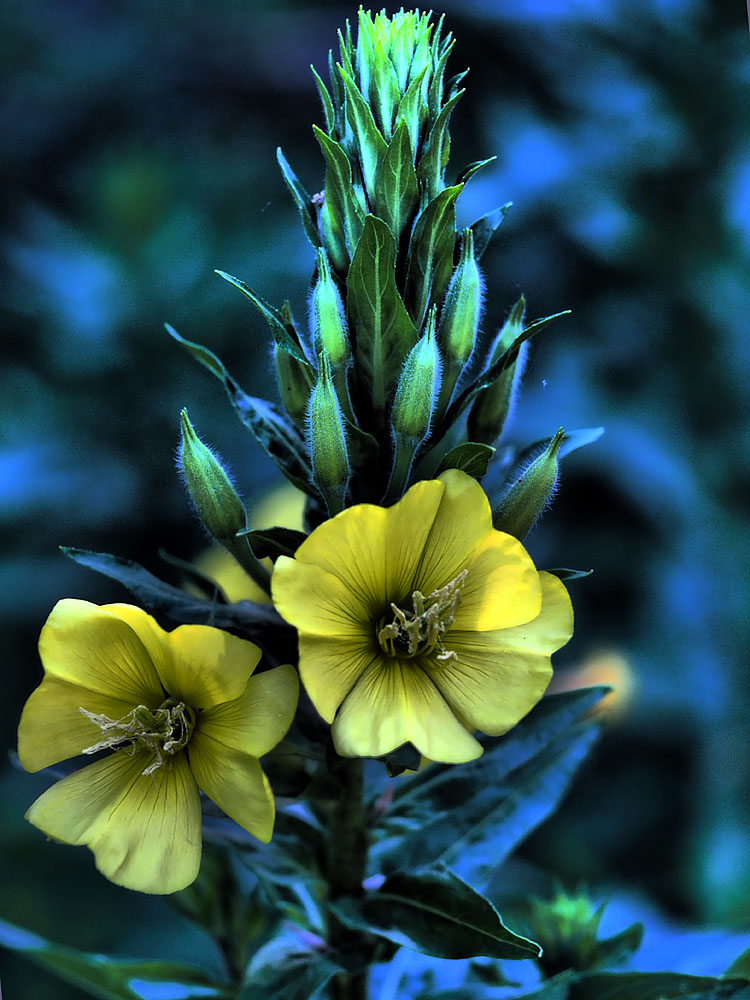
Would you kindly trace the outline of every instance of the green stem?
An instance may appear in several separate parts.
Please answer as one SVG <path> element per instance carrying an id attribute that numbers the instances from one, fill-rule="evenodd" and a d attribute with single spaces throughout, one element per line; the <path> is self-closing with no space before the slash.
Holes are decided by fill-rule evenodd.
<path id="1" fill-rule="evenodd" d="M 347 896 L 360 897 L 363 893 L 362 885 L 365 875 L 368 845 L 366 827 L 366 818 L 363 797 L 363 762 L 359 759 L 338 758 L 337 774 L 341 783 L 341 791 L 329 814 L 329 838 L 325 865 L 331 901 Z M 356 966 L 357 955 L 361 952 L 361 936 L 343 924 L 330 912 L 328 919 L 328 944 L 345 960 L 352 958 Z M 329 990 L 331 1000 L 367 1000 L 367 971 L 348 971 L 337 974 L 332 981 Z"/>
<path id="2" fill-rule="evenodd" d="M 268 570 L 254 554 L 247 538 L 240 536 L 235 538 L 221 541 L 224 546 L 237 561 L 245 571 L 263 591 L 270 595 L 270 574 Z"/>
<path id="3" fill-rule="evenodd" d="M 395 449 L 394 460 L 390 479 L 385 497 L 383 502 L 387 504 L 397 501 L 403 494 L 407 485 L 413 462 L 416 449 L 420 441 L 395 433 Z"/>

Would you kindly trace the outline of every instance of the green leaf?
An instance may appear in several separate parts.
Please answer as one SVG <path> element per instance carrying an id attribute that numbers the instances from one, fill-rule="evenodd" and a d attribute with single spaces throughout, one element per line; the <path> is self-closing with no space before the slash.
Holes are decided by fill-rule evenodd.
<path id="1" fill-rule="evenodd" d="M 461 90 L 455 93 L 442 107 L 432 127 L 416 170 L 423 194 L 423 204 L 434 199 L 442 192 L 444 170 L 449 157 L 450 145 L 450 138 L 448 130 L 449 121 L 454 108 L 465 91 Z"/>
<path id="2" fill-rule="evenodd" d="M 599 967 L 604 968 L 618 965 L 626 960 L 640 948 L 645 931 L 644 924 L 637 922 L 622 931 L 608 938 L 597 940 L 592 947 L 589 968 Z"/>
<path id="3" fill-rule="evenodd" d="M 0 919 L 0 945 L 19 953 L 66 981 L 103 1000 L 196 1000 L 204 998 L 228 998 L 232 995 L 228 990 L 214 984 L 201 971 L 182 964 L 158 961 L 125 961 L 99 954 L 90 954 L 50 942 L 35 934 Z"/>
<path id="4" fill-rule="evenodd" d="M 343 81 L 346 94 L 346 103 L 347 117 L 353 132 L 361 165 L 366 190 L 371 204 L 377 191 L 376 181 L 379 168 L 386 151 L 386 142 L 378 128 L 368 105 L 349 72 L 339 65 L 339 72 Z"/>
<path id="5" fill-rule="evenodd" d="M 209 349 L 183 338 L 169 324 L 165 324 L 168 333 L 221 381 L 242 423 L 252 431 L 256 439 L 290 482 L 309 495 L 316 495 L 312 482 L 312 475 L 306 446 L 301 434 L 273 405 L 262 399 L 247 395 L 229 374 L 223 364 Z"/>
<path id="6" fill-rule="evenodd" d="M 364 223 L 364 212 L 354 192 L 351 165 L 341 145 L 313 124 L 313 131 L 326 161 L 325 194 L 327 207 L 333 226 L 343 233 L 350 258 L 360 238 Z"/>
<path id="7" fill-rule="evenodd" d="M 474 250 L 476 261 L 480 260 L 488 245 L 493 235 L 505 218 L 513 204 L 509 202 L 479 218 L 470 225 L 474 239 Z"/>
<path id="8" fill-rule="evenodd" d="M 281 310 L 275 308 L 259 296 L 243 281 L 221 270 L 215 270 L 217 274 L 240 290 L 259 310 L 267 321 L 275 342 L 295 359 L 310 369 L 310 363 L 301 347 L 295 329 L 288 325 Z"/>
<path id="9" fill-rule="evenodd" d="M 405 356 L 417 341 L 417 332 L 407 313 L 396 286 L 395 273 L 396 248 L 394 239 L 387 225 L 379 218 L 369 215 L 352 260 L 347 281 L 347 310 L 351 329 L 357 329 L 357 359 L 361 381 L 371 388 L 373 403 L 378 413 L 383 411 L 391 389 L 397 379 Z"/>
<path id="10" fill-rule="evenodd" d="M 727 970 L 725 976 L 730 977 L 745 978 L 750 980 L 750 947 L 737 958 Z"/>
<path id="11" fill-rule="evenodd" d="M 310 67 L 313 75 L 320 95 L 326 121 L 326 131 L 330 134 L 335 126 L 335 114 L 334 105 L 330 95 L 323 81 L 312 64 Z"/>
<path id="12" fill-rule="evenodd" d="M 418 145 L 420 129 L 422 124 L 423 111 L 422 98 L 422 82 L 429 67 L 425 66 L 420 72 L 409 84 L 406 91 L 400 101 L 396 114 L 396 121 L 405 120 L 409 133 L 410 147 L 414 156 Z"/>
<path id="13" fill-rule="evenodd" d="M 464 167 L 457 177 L 456 183 L 465 184 L 474 176 L 487 166 L 496 161 L 498 156 L 493 156 L 483 160 L 473 162 Z"/>
<path id="14" fill-rule="evenodd" d="M 576 770 L 598 733 L 597 726 L 573 724 L 609 690 L 600 686 L 547 696 L 506 737 L 482 739 L 486 749 L 482 757 L 459 768 L 436 763 L 401 781 L 395 790 L 391 807 L 380 820 L 382 840 L 373 844 L 371 855 L 372 871 L 385 873 L 443 861 L 474 885 L 479 885 L 516 845 L 556 807 Z"/>
<path id="15" fill-rule="evenodd" d="M 445 189 L 429 203 L 419 216 L 411 235 L 409 250 L 409 260 L 405 288 L 405 299 L 409 313 L 417 327 L 421 328 L 427 308 L 433 303 L 440 304 L 448 285 L 453 267 L 455 243 L 455 203 L 462 190 L 462 185 L 456 185 Z"/>
<path id="16" fill-rule="evenodd" d="M 264 962 L 255 969 L 251 966 L 239 995 L 239 1000 L 302 1000 L 308 1000 L 342 969 L 323 954 L 308 952 L 303 954 L 279 956 L 280 960 Z"/>
<path id="17" fill-rule="evenodd" d="M 124 585 L 148 610 L 178 623 L 212 624 L 220 628 L 237 629 L 249 634 L 260 635 L 284 628 L 282 621 L 270 606 L 252 603 L 248 601 L 227 605 L 195 597 L 160 580 L 136 562 L 105 553 L 99 553 L 71 547 L 61 547 L 61 551 L 79 565 L 89 568 Z"/>
<path id="18" fill-rule="evenodd" d="M 678 997 L 682 1000 L 750 1000 L 750 985 L 745 981 L 692 976 L 666 972 L 662 973 L 605 973 L 582 976 L 572 982 L 568 995 L 568 1000 L 671 1000 Z"/>
<path id="19" fill-rule="evenodd" d="M 321 242 L 317 227 L 316 211 L 312 199 L 300 182 L 283 154 L 280 146 L 276 148 L 277 159 L 285 181 L 298 208 L 306 235 L 314 248 L 320 246 Z"/>
<path id="20" fill-rule="evenodd" d="M 423 871 L 416 874 L 398 873 L 389 877 L 379 889 L 359 900 L 343 899 L 329 905 L 342 922 L 355 929 L 370 931 L 395 943 L 435 957 L 457 959 L 484 956 L 502 959 L 525 959 L 539 957 L 542 949 L 533 942 L 510 931 L 505 925 L 492 903 L 453 873 L 443 868 Z"/>
<path id="21" fill-rule="evenodd" d="M 489 463 L 496 450 L 494 447 L 484 444 L 472 442 L 467 442 L 458 445 L 452 449 L 442 458 L 434 475 L 435 479 L 441 473 L 448 469 L 458 469 L 479 480 L 486 474 Z"/>
<path id="22" fill-rule="evenodd" d="M 568 581 L 585 578 L 591 575 L 594 571 L 591 569 L 587 571 L 564 568 L 556 568 L 552 569 L 548 569 L 545 571 L 555 576 L 563 582 Z"/>
<path id="23" fill-rule="evenodd" d="M 407 123 L 402 119 L 397 128 L 383 158 L 377 182 L 376 214 L 387 223 L 397 243 L 402 231 L 414 212 L 418 199 L 417 177 L 414 170 L 412 150 Z"/>
<path id="24" fill-rule="evenodd" d="M 281 555 L 292 557 L 297 549 L 307 537 L 304 532 L 278 526 L 263 530 L 254 530 L 250 529 L 237 533 L 247 537 L 254 554 L 259 559 L 268 557 L 275 559 Z"/>

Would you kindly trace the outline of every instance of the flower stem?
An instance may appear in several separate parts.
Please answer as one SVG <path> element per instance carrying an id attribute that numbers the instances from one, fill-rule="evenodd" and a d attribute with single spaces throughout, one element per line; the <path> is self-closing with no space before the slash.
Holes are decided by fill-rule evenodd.
<path id="1" fill-rule="evenodd" d="M 363 791 L 363 763 L 361 759 L 337 758 L 336 773 L 341 785 L 341 790 L 329 813 L 329 834 L 326 865 L 330 901 L 334 902 L 341 897 L 362 895 L 368 849 Z M 329 992 L 331 1000 L 367 1000 L 367 972 L 356 968 L 362 943 L 361 935 L 339 921 L 333 913 L 328 914 L 328 943 L 338 954 L 344 965 L 351 963 L 353 970 L 337 974 L 331 982 Z"/>

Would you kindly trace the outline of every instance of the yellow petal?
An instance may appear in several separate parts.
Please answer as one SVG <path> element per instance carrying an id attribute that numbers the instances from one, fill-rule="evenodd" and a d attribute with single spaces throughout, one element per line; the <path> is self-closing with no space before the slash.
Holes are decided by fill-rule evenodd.
<path id="1" fill-rule="evenodd" d="M 481 755 L 482 747 L 458 721 L 441 695 L 423 671 L 414 662 L 393 660 L 381 657 L 367 669 L 344 702 L 332 726 L 334 744 L 339 755 L 374 757 L 386 754 L 407 742 L 411 742 L 424 756 L 432 760 L 450 763 L 466 762 Z"/>
<path id="2" fill-rule="evenodd" d="M 528 622 L 539 614 L 542 599 L 539 575 L 532 561 L 519 541 L 511 536 L 493 529 L 473 551 L 462 567 L 467 572 L 453 626 L 458 629 L 475 630 L 505 629 Z"/>
<path id="3" fill-rule="evenodd" d="M 467 559 L 473 551 L 492 531 L 490 506 L 486 496 L 481 488 L 473 478 L 458 470 L 448 470 L 440 476 L 438 482 L 442 488 L 439 506 L 431 519 L 431 529 L 423 548 L 415 576 L 413 589 L 417 589 L 426 595 L 445 586 L 461 572 Z M 414 521 L 427 517 L 416 510 Z M 408 497 L 416 487 L 407 493 Z"/>
<path id="4" fill-rule="evenodd" d="M 382 654 L 375 640 L 373 632 L 354 639 L 343 639 L 299 634 L 300 675 L 306 690 L 319 714 L 328 722 L 332 722 L 337 710 L 369 665 L 382 659 Z"/>
<path id="5" fill-rule="evenodd" d="M 251 677 L 244 692 L 239 698 L 210 708 L 201 714 L 198 725 L 203 734 L 224 745 L 256 757 L 262 756 L 278 744 L 286 733 L 293 719 L 298 697 L 298 679 L 296 670 L 290 665 L 283 665 Z"/>
<path id="6" fill-rule="evenodd" d="M 368 612 L 361 594 L 349 591 L 338 577 L 319 567 L 282 556 L 276 560 L 272 581 L 272 596 L 274 605 L 283 618 L 303 632 L 326 636 L 355 636 L 362 633 L 363 625 L 368 619 Z"/>
<path id="7" fill-rule="evenodd" d="M 129 624 L 87 601 L 67 599 L 57 602 L 40 634 L 39 649 L 46 674 L 101 694 L 127 702 L 133 707 L 140 704 L 156 708 L 163 699 L 162 688 L 155 668 L 142 641 Z"/>
<path id="8" fill-rule="evenodd" d="M 541 698 L 552 676 L 551 654 L 567 642 L 573 631 L 572 607 L 565 586 L 549 573 L 540 573 L 543 601 L 540 613 L 533 621 L 515 628 L 484 632 L 449 630 L 446 636 L 446 646 L 457 653 L 458 660 L 438 664 L 424 660 L 422 665 L 453 710 L 472 727 L 494 736 L 500 735 L 512 728 Z"/>
<path id="9" fill-rule="evenodd" d="M 260 603 L 270 604 L 270 599 L 267 593 L 260 588 L 230 554 L 225 549 L 214 546 L 199 555 L 194 562 L 196 568 L 219 586 L 231 604 L 244 600 Z M 184 588 L 190 593 L 203 596 L 202 592 L 195 585 L 189 585 Z M 272 565 L 270 560 L 262 560 L 270 571 Z"/>
<path id="10" fill-rule="evenodd" d="M 202 709 L 237 698 L 243 693 L 249 678 L 260 660 L 261 650 L 253 643 L 213 627 L 197 625 L 184 625 L 167 634 L 171 655 L 160 664 L 162 683 L 169 694 L 194 708 Z"/>
<path id="11" fill-rule="evenodd" d="M 320 525 L 300 547 L 295 554 L 295 561 L 318 567 L 339 578 L 347 594 L 364 603 L 366 617 L 377 619 L 388 610 L 391 601 L 398 602 L 411 595 L 414 588 L 414 576 L 444 491 L 444 485 L 436 481 L 416 483 L 395 505 L 387 509 L 369 504 L 355 505 Z"/>
<path id="12" fill-rule="evenodd" d="M 22 713 L 18 730 L 18 752 L 20 761 L 25 770 L 34 772 L 80 754 L 82 750 L 97 743 L 102 737 L 101 729 L 80 711 L 81 707 L 96 714 L 104 714 L 113 719 L 120 719 L 133 709 L 133 703 L 111 698 L 48 675 L 28 699 Z"/>
<path id="13" fill-rule="evenodd" d="M 275 811 L 274 799 L 267 779 L 256 758 L 230 748 L 206 735 L 204 731 L 198 729 L 192 737 L 188 750 L 192 772 L 201 789 L 232 819 L 258 839 L 265 843 L 270 841 L 273 830 Z"/>
<path id="14" fill-rule="evenodd" d="M 160 678 L 168 669 L 167 665 L 171 659 L 171 652 L 169 642 L 169 633 L 160 627 L 154 618 L 141 608 L 128 604 L 121 603 L 102 605 L 101 610 L 115 618 L 126 622 L 138 636 L 146 650 Z"/>
<path id="15" fill-rule="evenodd" d="M 50 837 L 74 845 L 87 845 L 93 851 L 98 870 L 116 884 L 145 893 L 170 893 L 188 886 L 197 877 L 201 852 L 201 812 L 199 795 L 184 754 L 168 758 L 163 766 L 149 776 L 141 773 L 153 758 L 146 751 L 132 755 L 119 751 L 68 776 L 50 788 L 32 804 L 25 817 Z"/>

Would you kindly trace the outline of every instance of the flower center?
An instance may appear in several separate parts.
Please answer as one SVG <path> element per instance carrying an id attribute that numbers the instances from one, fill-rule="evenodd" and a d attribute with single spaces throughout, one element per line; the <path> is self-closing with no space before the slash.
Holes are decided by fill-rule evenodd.
<path id="1" fill-rule="evenodd" d="M 437 652 L 437 660 L 444 661 L 456 659 L 455 652 L 445 649 L 442 640 L 443 633 L 453 624 L 463 585 L 467 574 L 465 570 L 444 587 L 426 597 L 417 590 L 412 593 L 410 609 L 402 609 L 391 602 L 392 620 L 387 622 L 388 615 L 384 615 L 377 624 L 377 636 L 380 647 L 387 656 L 394 658 L 410 658 L 423 654 Z"/>
<path id="2" fill-rule="evenodd" d="M 93 745 L 82 750 L 83 754 L 92 754 L 104 749 L 125 750 L 132 756 L 139 749 L 149 750 L 154 756 L 154 761 L 143 770 L 142 775 L 150 775 L 165 763 L 165 755 L 175 755 L 188 744 L 196 722 L 196 714 L 193 709 L 172 698 L 167 698 L 158 709 L 150 709 L 141 704 L 120 719 L 114 720 L 105 715 L 93 713 L 80 706 L 79 711 L 99 727 L 103 738 Z"/>

